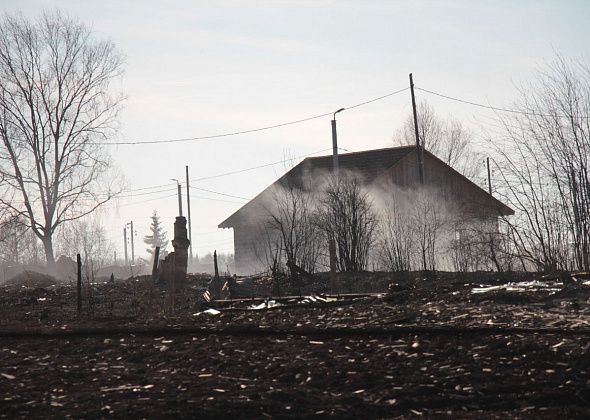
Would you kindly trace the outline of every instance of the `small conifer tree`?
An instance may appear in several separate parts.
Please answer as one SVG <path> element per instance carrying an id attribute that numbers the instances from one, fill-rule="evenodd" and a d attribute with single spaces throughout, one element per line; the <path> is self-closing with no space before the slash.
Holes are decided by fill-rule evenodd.
<path id="1" fill-rule="evenodd" d="M 163 232 L 160 219 L 155 209 L 151 217 L 152 220 L 150 228 L 151 234 L 144 237 L 144 242 L 150 247 L 145 250 L 151 255 L 153 255 L 156 247 L 159 246 L 160 248 L 160 256 L 165 255 L 166 248 L 169 242 L 166 238 L 167 232 Z"/>

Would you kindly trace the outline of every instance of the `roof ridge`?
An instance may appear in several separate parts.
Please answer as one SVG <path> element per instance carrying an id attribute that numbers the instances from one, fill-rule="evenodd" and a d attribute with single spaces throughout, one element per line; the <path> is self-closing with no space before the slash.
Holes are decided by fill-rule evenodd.
<path id="1" fill-rule="evenodd" d="M 344 153 L 338 153 L 339 157 L 343 156 L 347 156 L 366 153 L 383 151 L 394 150 L 398 150 L 410 148 L 415 148 L 415 145 L 402 145 L 404 146 L 384 147 L 385 148 L 372 149 L 360 151 Z M 330 154 L 328 155 L 306 157 L 304 160 L 320 159 L 333 156 Z"/>

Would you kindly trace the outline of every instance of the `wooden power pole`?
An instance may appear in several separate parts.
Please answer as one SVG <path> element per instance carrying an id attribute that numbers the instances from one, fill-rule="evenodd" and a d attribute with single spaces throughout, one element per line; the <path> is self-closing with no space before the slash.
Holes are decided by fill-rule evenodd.
<path id="1" fill-rule="evenodd" d="M 131 245 L 131 260 L 132 266 L 134 263 L 134 234 L 133 221 L 131 221 L 130 224 Z"/>
<path id="2" fill-rule="evenodd" d="M 337 138 L 337 134 L 336 119 L 335 115 L 340 112 L 344 110 L 344 108 L 340 108 L 340 109 L 333 113 L 333 119 L 331 120 L 332 134 L 333 156 L 333 172 L 336 177 L 338 177 L 339 169 L 338 147 Z"/>
<path id="3" fill-rule="evenodd" d="M 127 239 L 127 227 L 125 224 L 124 231 L 124 248 L 125 266 L 129 265 L 128 264 L 128 258 Z"/>
<path id="4" fill-rule="evenodd" d="M 419 137 L 419 132 L 418 125 L 416 104 L 414 90 L 414 86 L 412 74 L 411 72 L 409 75 L 411 93 L 413 113 L 414 125 L 415 134 L 417 150 L 417 156 L 419 177 L 421 185 L 424 185 L 424 173 L 423 150 L 423 145 Z"/>
<path id="5" fill-rule="evenodd" d="M 488 186 L 489 194 L 492 195 L 491 175 L 490 166 L 490 159 L 488 156 L 486 159 L 487 168 Z"/>
<path id="6" fill-rule="evenodd" d="M 186 183 L 187 205 L 188 232 L 189 246 L 189 261 L 192 262 L 193 258 L 193 254 L 192 249 L 193 245 L 192 241 L 191 222 L 191 215 L 190 196 L 189 173 L 189 168 L 186 164 Z"/>

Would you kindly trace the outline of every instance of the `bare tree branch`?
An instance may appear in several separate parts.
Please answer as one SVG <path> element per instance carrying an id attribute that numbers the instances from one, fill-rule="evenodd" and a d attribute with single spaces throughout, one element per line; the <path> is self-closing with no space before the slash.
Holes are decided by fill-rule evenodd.
<path id="1" fill-rule="evenodd" d="M 2 200 L 2 205 L 27 218 L 28 224 L 43 244 L 48 265 L 54 266 L 53 234 L 62 224 L 77 220 L 93 212 L 117 194 L 118 190 L 109 175 L 110 160 L 104 149 L 96 141 L 108 138 L 114 131 L 122 97 L 112 95 L 109 89 L 110 82 L 122 73 L 122 59 L 111 42 L 96 40 L 88 28 L 76 21 L 57 12 L 43 14 L 37 21 L 29 21 L 21 16 L 5 16 L 0 26 L 0 140 L 0 175 L 4 182 L 0 197 L 14 188 L 22 198 L 22 202 Z"/>

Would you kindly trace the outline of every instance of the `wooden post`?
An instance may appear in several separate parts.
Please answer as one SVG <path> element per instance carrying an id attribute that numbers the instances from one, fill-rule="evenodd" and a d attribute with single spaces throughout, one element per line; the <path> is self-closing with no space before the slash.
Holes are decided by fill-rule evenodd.
<path id="1" fill-rule="evenodd" d="M 159 258 L 160 247 L 158 246 L 157 245 L 154 251 L 154 256 L 152 272 L 152 279 L 154 283 L 156 281 L 158 268 Z"/>
<path id="2" fill-rule="evenodd" d="M 157 245 L 154 251 L 154 258 L 152 272 L 152 280 L 150 285 L 149 294 L 149 305 L 151 308 L 152 304 L 155 284 L 158 278 L 158 271 L 159 255 L 160 247 L 158 246 Z"/>
<path id="3" fill-rule="evenodd" d="M 77 311 L 78 315 L 80 315 L 82 307 L 82 295 L 81 297 L 82 292 L 81 287 L 82 289 L 82 267 L 81 258 L 80 254 L 77 254 Z"/>
<path id="4" fill-rule="evenodd" d="M 219 278 L 218 263 L 216 251 L 215 249 L 214 254 L 214 268 L 215 278 Z"/>
<path id="5" fill-rule="evenodd" d="M 492 189 L 491 178 L 490 163 L 490 159 L 488 156 L 486 159 L 487 168 L 488 186 L 489 194 L 492 195 Z"/>
<path id="6" fill-rule="evenodd" d="M 186 182 L 187 204 L 187 216 L 188 228 L 189 250 L 189 262 L 192 263 L 193 257 L 193 246 L 191 226 L 191 217 L 190 196 L 189 173 L 189 168 L 187 164 L 185 168 L 186 170 Z"/>
<path id="7" fill-rule="evenodd" d="M 128 264 L 128 257 L 127 238 L 127 226 L 125 226 L 124 229 L 124 248 L 125 262 L 125 266 L 129 265 Z"/>
<path id="8" fill-rule="evenodd" d="M 419 175 L 420 184 L 424 186 L 424 173 L 423 150 L 424 146 L 423 141 L 421 142 L 419 137 L 419 133 L 417 115 L 416 103 L 415 99 L 413 77 L 411 73 L 409 75 L 412 102 L 414 125 L 415 135 L 417 150 L 418 169 Z"/>
<path id="9" fill-rule="evenodd" d="M 219 300 L 221 296 L 221 282 L 219 276 L 218 263 L 216 250 L 214 250 L 213 259 L 214 257 L 214 277 L 211 283 L 211 290 L 213 297 L 215 300 Z"/>
<path id="10" fill-rule="evenodd" d="M 131 262 L 133 266 L 135 264 L 134 259 L 134 236 L 135 234 L 133 226 L 133 221 L 130 222 L 131 248 Z"/>
<path id="11" fill-rule="evenodd" d="M 330 269 L 331 291 L 332 295 L 335 291 L 336 281 L 336 246 L 335 241 L 332 237 L 329 241 L 329 247 Z"/>
<path id="12" fill-rule="evenodd" d="M 170 277 L 169 282 L 169 291 L 170 309 L 170 313 L 173 314 L 174 313 L 175 301 L 175 277 L 176 273 L 175 266 L 175 253 L 172 253 L 172 268 Z"/>

